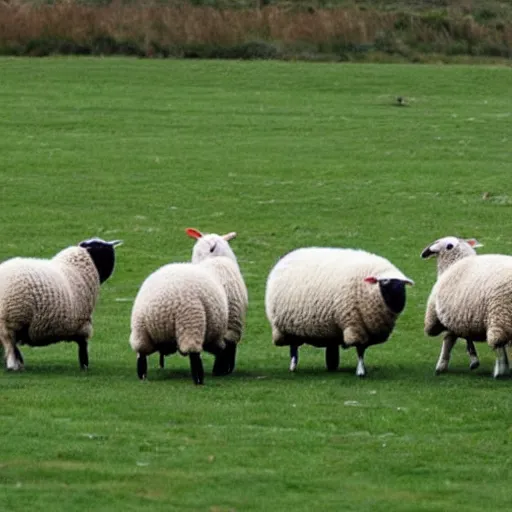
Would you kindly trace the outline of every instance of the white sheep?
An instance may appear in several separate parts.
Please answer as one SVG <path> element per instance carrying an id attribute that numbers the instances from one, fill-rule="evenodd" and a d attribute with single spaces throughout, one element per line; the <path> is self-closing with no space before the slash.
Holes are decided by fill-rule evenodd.
<path id="1" fill-rule="evenodd" d="M 423 258 L 436 257 L 441 259 L 440 274 L 429 296 L 425 316 L 425 333 L 430 336 L 436 336 L 446 331 L 440 356 L 436 370 L 443 371 L 447 368 L 451 351 L 458 336 L 474 343 L 486 341 L 496 354 L 496 360 L 493 374 L 495 378 L 505 375 L 510 371 L 506 347 L 512 340 L 512 256 L 494 254 L 478 255 L 467 249 L 480 246 L 475 239 L 468 241 L 451 236 L 433 242 L 422 253 Z"/>
<path id="2" fill-rule="evenodd" d="M 202 350 L 215 354 L 213 375 L 225 375 L 231 373 L 235 368 L 237 346 L 242 336 L 248 302 L 247 290 L 235 256 L 228 242 L 237 235 L 233 232 L 222 236 L 215 234 L 203 234 L 196 229 L 188 228 L 185 232 L 196 240 L 193 250 L 192 261 L 188 263 L 173 263 L 163 266 L 148 277 L 143 283 L 137 295 L 132 309 L 130 345 L 137 354 L 137 371 L 140 379 L 147 378 L 147 356 L 157 351 L 160 353 L 160 366 L 163 366 L 164 356 L 178 351 L 183 355 L 189 355 L 192 376 L 195 384 L 203 384 L 204 372 L 200 354 Z"/>
<path id="3" fill-rule="evenodd" d="M 329 371 L 335 371 L 339 366 L 339 348 L 356 347 L 358 358 L 356 376 L 365 376 L 364 354 L 367 346 L 385 342 L 393 330 L 396 320 L 405 307 L 406 298 L 405 285 L 414 283 L 385 258 L 362 250 L 335 248 L 310 247 L 295 250 L 282 257 L 270 272 L 267 282 L 265 300 L 266 314 L 272 328 L 273 343 L 278 346 L 290 345 L 290 371 L 295 371 L 298 361 L 298 347 L 304 343 L 319 347 L 326 347 L 326 366 Z"/>
<path id="4" fill-rule="evenodd" d="M 100 284 L 106 281 L 113 273 L 115 262 L 115 247 L 123 243 L 119 240 L 108 242 L 95 238 L 64 249 L 50 259 L 24 258 L 20 257 L 9 259 L 0 264 L 0 340 L 3 346 L 7 369 L 16 371 L 24 368 L 24 360 L 16 344 L 35 346 L 43 346 L 63 341 L 75 341 L 78 345 L 79 362 L 82 369 L 88 368 L 88 341 L 92 334 L 92 316 L 99 292 Z"/>
<path id="5" fill-rule="evenodd" d="M 476 255 L 475 249 L 483 246 L 474 238 L 463 240 L 465 239 L 454 237 L 446 237 L 440 240 L 437 240 L 425 248 L 421 253 L 421 257 L 426 259 L 436 255 L 437 261 L 437 278 L 453 263 L 458 260 L 467 256 L 472 256 Z M 440 374 L 448 369 L 451 352 L 458 337 L 453 338 L 453 333 L 445 333 L 440 356 L 436 365 L 436 374 Z M 466 339 L 466 348 L 470 361 L 470 370 L 478 369 L 480 363 L 474 342 L 470 339 Z"/>

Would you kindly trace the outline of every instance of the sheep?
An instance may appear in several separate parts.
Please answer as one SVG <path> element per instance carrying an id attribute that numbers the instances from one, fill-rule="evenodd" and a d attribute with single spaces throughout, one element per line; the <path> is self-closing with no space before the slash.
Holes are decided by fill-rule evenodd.
<path id="1" fill-rule="evenodd" d="M 487 344 L 495 351 L 496 357 L 493 373 L 494 379 L 510 373 L 506 347 L 512 340 L 512 256 L 496 254 L 477 255 L 469 249 L 482 245 L 473 239 L 469 241 L 451 236 L 436 241 L 423 250 L 422 255 L 424 259 L 437 256 L 440 274 L 429 296 L 425 314 L 424 329 L 427 336 L 436 336 L 445 332 L 441 354 L 436 369 L 443 372 L 448 366 L 451 351 L 458 337 L 474 342 L 482 342 L 487 340 Z"/>
<path id="2" fill-rule="evenodd" d="M 435 255 L 437 258 L 437 278 L 453 263 L 464 257 L 477 255 L 475 249 L 483 246 L 475 238 L 465 239 L 454 237 L 446 237 L 440 240 L 437 240 L 425 248 L 421 254 L 422 258 L 427 259 Z M 457 338 L 450 333 L 445 334 L 446 339 L 443 343 L 440 356 L 436 365 L 435 373 L 439 374 L 447 371 L 452 350 Z M 466 339 L 466 348 L 470 361 L 469 369 L 474 370 L 478 368 L 480 363 L 474 342 L 470 339 Z"/>
<path id="3" fill-rule="evenodd" d="M 345 349 L 353 346 L 357 349 L 358 361 L 355 375 L 365 377 L 364 353 L 369 346 L 385 342 L 391 333 L 398 317 L 405 307 L 406 299 L 405 284 L 415 284 L 385 258 L 362 250 L 324 247 L 308 247 L 294 250 L 280 259 L 272 269 L 267 280 L 265 296 L 266 315 L 272 328 L 272 339 L 275 346 L 290 346 L 290 371 L 295 371 L 298 363 L 298 347 L 305 343 L 318 347 L 326 347 L 325 359 L 327 371 L 336 371 L 339 366 L 339 346 Z"/>
<path id="4" fill-rule="evenodd" d="M 212 372 L 214 376 L 227 375 L 235 369 L 237 345 L 242 337 L 248 303 L 247 290 L 235 256 L 228 242 L 237 236 L 234 231 L 222 236 L 215 234 L 203 234 L 194 228 L 186 228 L 187 235 L 195 239 L 191 262 L 167 264 L 152 273 L 141 285 L 132 307 L 130 345 L 137 354 L 137 373 L 141 380 L 147 379 L 147 356 L 157 351 L 160 353 L 160 367 L 164 366 L 164 357 L 178 351 L 183 355 L 188 355 L 193 381 L 197 384 L 204 384 L 204 372 L 200 354 L 202 349 L 215 355 L 215 360 Z"/>
<path id="5" fill-rule="evenodd" d="M 23 357 L 17 345 L 44 346 L 63 341 L 75 341 L 78 345 L 78 356 L 81 369 L 86 370 L 89 364 L 88 349 L 88 341 L 92 334 L 92 316 L 99 293 L 100 286 L 112 275 L 115 263 L 115 247 L 121 245 L 122 241 L 116 240 L 108 242 L 98 238 L 93 238 L 62 250 L 51 259 L 18 257 L 7 260 L 0 264 L 0 340 L 3 346 L 7 370 L 18 371 L 24 368 Z"/>

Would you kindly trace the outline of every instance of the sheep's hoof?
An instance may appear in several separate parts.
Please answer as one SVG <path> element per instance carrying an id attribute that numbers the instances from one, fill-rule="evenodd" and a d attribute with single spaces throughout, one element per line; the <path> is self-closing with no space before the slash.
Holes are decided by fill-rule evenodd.
<path id="1" fill-rule="evenodd" d="M 477 359 L 472 359 L 469 366 L 470 370 L 473 370 L 477 369 L 480 365 L 480 361 Z"/>
<path id="2" fill-rule="evenodd" d="M 438 374 L 445 373 L 448 369 L 448 362 L 443 360 L 443 361 L 438 362 L 435 369 L 435 375 L 440 375 Z"/>
<path id="3" fill-rule="evenodd" d="M 226 344 L 226 349 L 228 364 L 228 372 L 229 374 L 233 372 L 235 368 L 236 362 L 237 345 L 234 343 L 229 343 L 231 344 Z"/>
<path id="4" fill-rule="evenodd" d="M 138 354 L 137 361 L 137 372 L 139 379 L 144 380 L 146 380 L 147 376 L 147 357 L 144 355 Z"/>
<path id="5" fill-rule="evenodd" d="M 298 362 L 296 357 L 295 357 L 290 360 L 289 372 L 294 372 L 296 371 Z"/>
<path id="6" fill-rule="evenodd" d="M 22 362 L 14 357 L 12 357 L 7 359 L 7 363 L 6 365 L 7 371 L 21 371 L 25 368 Z"/>
<path id="7" fill-rule="evenodd" d="M 7 371 L 18 372 L 18 371 L 22 371 L 24 370 L 24 366 L 20 364 L 19 364 L 16 366 L 7 367 Z"/>
<path id="8" fill-rule="evenodd" d="M 366 369 L 363 363 L 359 361 L 356 370 L 356 376 L 361 378 L 366 377 L 367 371 L 366 373 Z"/>
<path id="9" fill-rule="evenodd" d="M 497 379 L 505 377 L 509 375 L 509 368 L 508 364 L 505 363 L 500 361 L 496 361 L 494 368 L 493 376 L 496 380 Z"/>
<path id="10" fill-rule="evenodd" d="M 201 357 L 199 353 L 189 353 L 190 366 L 193 380 L 196 385 L 200 385 L 204 384 L 204 371 L 202 362 Z"/>

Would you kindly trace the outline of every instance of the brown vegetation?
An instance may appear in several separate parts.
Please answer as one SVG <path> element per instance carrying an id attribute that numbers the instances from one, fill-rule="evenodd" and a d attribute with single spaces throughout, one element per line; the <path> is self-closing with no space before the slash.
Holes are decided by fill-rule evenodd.
<path id="1" fill-rule="evenodd" d="M 0 2 L 0 52 L 4 54 L 45 55 L 53 53 L 104 54 L 133 54 L 143 56 L 247 58 L 280 58 L 343 59 L 364 58 L 371 53 L 394 54 L 413 60 L 420 54 L 436 53 L 512 58 L 512 25 L 491 13 L 478 19 L 474 14 L 459 8 L 450 8 L 440 11 L 394 12 L 358 7 L 312 8 L 269 5 L 262 8 L 224 9 L 186 4 L 162 4 L 139 1 L 127 4 L 117 1 L 107 4 L 86 4 L 69 0 L 51 4 L 38 4 L 16 1 Z"/>

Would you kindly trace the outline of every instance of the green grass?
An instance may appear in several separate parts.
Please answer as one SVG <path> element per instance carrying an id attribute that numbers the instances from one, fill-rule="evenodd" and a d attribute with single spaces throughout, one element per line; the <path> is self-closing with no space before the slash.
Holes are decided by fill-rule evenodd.
<path id="1" fill-rule="evenodd" d="M 104 284 L 95 316 L 89 373 L 80 373 L 74 343 L 24 350 L 26 372 L 0 375 L 0 510 L 191 511 L 358 510 L 389 511 L 504 510 L 511 504 L 505 477 L 511 471 L 510 381 L 493 381 L 491 374 L 494 357 L 487 345 L 478 344 L 482 367 L 470 374 L 463 344 L 456 345 L 449 375 L 433 376 L 441 341 L 423 336 L 423 311 L 435 274 L 435 263 L 420 260 L 420 251 L 437 237 L 452 234 L 477 238 L 486 245 L 480 252 L 512 252 L 510 170 L 512 138 L 510 68 L 391 65 L 349 65 L 53 58 L 0 60 L 2 111 L 0 118 L 0 184 L 2 192 L 0 260 L 19 255 L 49 257 L 65 246 L 92 236 L 123 239 L 113 277 Z M 355 378 L 355 351 L 342 352 L 342 370 L 336 374 L 325 373 L 322 349 L 303 348 L 298 373 L 289 375 L 287 349 L 273 347 L 264 311 L 265 278 L 277 258 L 293 248 L 309 245 L 358 246 L 387 256 L 417 283 L 409 291 L 407 307 L 388 343 L 369 349 L 366 360 L 369 374 L 365 381 Z M 135 357 L 128 344 L 131 303 L 144 277 L 164 263 L 189 259 L 193 242 L 183 232 L 189 225 L 205 231 L 240 233 L 233 245 L 249 288 L 250 308 L 235 374 L 219 380 L 211 377 L 212 356 L 205 355 L 205 387 L 194 387 L 185 357 L 168 357 L 166 370 L 157 369 L 157 356 L 150 358 L 149 382 L 140 383 L 135 374 Z M 409 107 L 395 107 L 397 94 L 406 96 Z"/>

